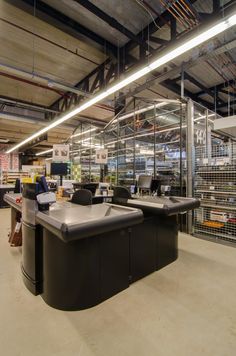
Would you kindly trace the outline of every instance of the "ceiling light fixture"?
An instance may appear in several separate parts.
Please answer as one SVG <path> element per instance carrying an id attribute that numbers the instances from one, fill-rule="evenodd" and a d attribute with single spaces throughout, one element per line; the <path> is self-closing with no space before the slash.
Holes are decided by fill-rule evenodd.
<path id="1" fill-rule="evenodd" d="M 195 36 L 191 39 L 186 41 L 181 45 L 156 59 L 141 69 L 135 72 L 119 82 L 113 85 L 109 88 L 83 103 L 83 104 L 63 115 L 59 118 L 54 121 L 46 127 L 43 128 L 19 143 L 17 144 L 7 151 L 7 153 L 11 153 L 37 137 L 45 133 L 66 121 L 90 107 L 106 98 L 110 95 L 115 93 L 134 81 L 139 79 L 154 70 L 194 48 L 208 40 L 218 35 L 236 24 L 236 14 L 222 20 L 215 25 Z"/>
<path id="2" fill-rule="evenodd" d="M 167 101 L 165 101 L 163 102 L 151 105 L 147 107 L 135 110 L 129 113 L 123 115 L 118 118 L 114 119 L 114 122 L 113 120 L 112 124 L 118 122 L 119 122 L 126 119 L 134 116 L 151 110 L 155 108 L 159 108 L 168 104 L 169 102 Z"/>
<path id="3" fill-rule="evenodd" d="M 118 139 L 115 141 L 109 142 L 105 144 L 106 147 L 110 147 L 109 146 L 119 142 L 124 143 L 125 141 L 137 139 L 140 137 L 151 136 L 153 135 L 154 137 L 154 131 L 150 131 L 152 132 L 142 133 L 144 134 L 138 134 L 134 136 L 131 136 L 120 139 Z M 178 127 L 166 128 L 168 129 L 163 129 L 156 131 L 156 134 L 165 132 L 179 130 L 180 128 L 180 126 L 176 126 Z M 182 128 L 183 129 L 187 127 L 187 125 L 183 125 Z"/>
<path id="4" fill-rule="evenodd" d="M 85 134 L 88 133 L 92 132 L 97 130 L 97 128 L 94 128 L 81 132 L 80 133 L 71 135 L 71 138 L 77 137 Z"/>
<path id="5" fill-rule="evenodd" d="M 53 151 L 53 149 L 49 149 L 41 152 L 36 153 L 36 157 L 37 156 L 43 155 L 49 153 Z"/>

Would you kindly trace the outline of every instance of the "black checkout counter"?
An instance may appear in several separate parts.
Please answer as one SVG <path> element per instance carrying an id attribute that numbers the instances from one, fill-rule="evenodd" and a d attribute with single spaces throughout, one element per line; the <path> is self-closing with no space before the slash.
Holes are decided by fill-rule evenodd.
<path id="1" fill-rule="evenodd" d="M 136 281 L 153 272 L 162 268 L 175 261 L 178 256 L 178 214 L 184 213 L 200 206 L 199 200 L 193 198 L 175 197 L 141 196 L 135 195 L 131 195 L 127 189 L 122 187 L 115 187 L 114 192 L 113 203 L 129 207 L 137 208 L 142 210 L 144 218 L 143 223 L 132 228 L 130 242 L 130 277 L 132 282 Z"/>
<path id="2" fill-rule="evenodd" d="M 7 184 L 0 184 L 0 208 L 4 208 L 10 206 L 5 202 L 4 197 L 5 194 L 10 192 L 14 192 L 15 188 L 15 185 Z"/>
<path id="3" fill-rule="evenodd" d="M 23 193 L 23 207 L 22 211 L 23 221 L 22 274 L 26 286 L 35 295 L 40 294 L 46 303 L 55 308 L 63 310 L 79 310 L 88 308 L 98 304 L 128 287 L 133 282 L 161 268 L 174 261 L 178 255 L 178 245 L 177 241 L 178 231 L 177 217 L 179 213 L 199 206 L 199 202 L 195 199 L 174 197 L 170 198 L 119 196 L 119 191 L 114 192 L 113 204 L 104 203 L 87 206 L 82 206 L 66 202 L 53 204 L 48 211 L 39 211 L 35 199 L 36 193 L 32 194 L 32 190 L 27 190 L 26 184 Z M 5 196 L 5 200 L 15 209 L 9 198 L 10 194 Z M 33 212 L 34 217 L 28 212 Z"/>
<path id="4" fill-rule="evenodd" d="M 138 209 L 104 203 L 87 206 L 83 206 L 67 202 L 53 204 L 48 211 L 38 211 L 36 199 L 37 191 L 32 189 L 37 184 L 25 184 L 23 190 L 22 213 L 22 231 L 23 235 L 22 252 L 22 273 L 25 286 L 35 295 L 40 294 L 46 303 L 55 308 L 63 310 L 79 310 L 88 308 L 96 305 L 125 289 L 129 287 L 129 240 L 131 227 L 143 222 L 143 213 Z M 6 194 L 5 199 L 10 205 L 13 210 L 19 209 L 19 204 L 12 203 L 15 199 Z"/>

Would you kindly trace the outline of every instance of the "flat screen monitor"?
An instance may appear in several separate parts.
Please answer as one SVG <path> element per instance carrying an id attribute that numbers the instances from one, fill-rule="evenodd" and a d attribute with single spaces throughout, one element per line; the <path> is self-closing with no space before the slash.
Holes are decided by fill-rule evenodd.
<path id="1" fill-rule="evenodd" d="M 67 176 L 66 175 L 68 174 L 67 171 L 68 166 L 67 163 L 51 163 L 51 175 Z"/>
<path id="2" fill-rule="evenodd" d="M 110 186 L 110 183 L 106 183 L 100 182 L 99 185 L 99 189 L 103 190 L 106 189 L 108 190 Z"/>
<path id="3" fill-rule="evenodd" d="M 138 179 L 138 188 L 143 189 L 149 189 L 151 188 L 152 180 L 152 176 L 144 175 L 140 175 Z"/>

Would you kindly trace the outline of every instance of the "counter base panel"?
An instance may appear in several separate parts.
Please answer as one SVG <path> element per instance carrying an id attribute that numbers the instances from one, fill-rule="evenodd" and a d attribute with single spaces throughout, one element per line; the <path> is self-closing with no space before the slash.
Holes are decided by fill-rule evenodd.
<path id="1" fill-rule="evenodd" d="M 165 216 L 161 217 L 156 220 L 157 244 L 157 252 L 156 269 L 158 270 L 162 268 L 175 261 L 178 257 L 178 220 L 176 215 L 174 216 L 165 217 Z"/>
<path id="2" fill-rule="evenodd" d="M 28 290 L 35 295 L 41 294 L 42 290 L 42 231 L 39 226 L 31 226 L 23 222 L 22 225 L 22 265 L 21 269 L 22 269 L 23 280 Z"/>
<path id="3" fill-rule="evenodd" d="M 46 229 L 43 229 L 43 272 L 44 276 L 42 297 L 47 304 L 57 309 L 70 311 L 86 309 L 94 306 L 111 297 L 129 286 L 129 261 L 128 244 L 129 242 L 128 229 L 106 233 L 89 238 L 83 239 L 68 243 L 63 242 L 56 236 Z"/>
<path id="4" fill-rule="evenodd" d="M 0 188 L 0 208 L 9 208 L 9 204 L 5 201 L 4 200 L 4 195 L 10 192 L 14 191 L 14 188 L 10 187 L 12 188 L 7 188 L 8 187 L 4 188 Z"/>
<path id="5" fill-rule="evenodd" d="M 36 296 L 40 294 L 41 294 L 42 290 L 42 281 L 38 281 L 33 279 L 29 276 L 27 274 L 25 270 L 24 269 L 23 265 L 21 265 L 22 278 L 24 283 L 26 287 L 32 294 Z"/>
<path id="6" fill-rule="evenodd" d="M 156 252 L 157 248 L 156 243 L 156 229 L 154 219 L 153 217 L 146 217 L 143 223 L 136 226 L 132 227 L 131 231 L 130 246 L 130 279 L 132 283 L 152 273 L 156 270 Z"/>

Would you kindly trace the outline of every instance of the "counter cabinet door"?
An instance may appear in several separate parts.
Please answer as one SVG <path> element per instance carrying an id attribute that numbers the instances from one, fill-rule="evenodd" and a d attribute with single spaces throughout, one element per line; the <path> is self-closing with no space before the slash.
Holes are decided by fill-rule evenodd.
<path id="1" fill-rule="evenodd" d="M 156 219 L 157 243 L 157 270 L 162 268 L 176 260 L 178 256 L 178 225 L 177 214 L 172 216 L 161 216 Z"/>

